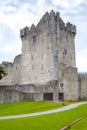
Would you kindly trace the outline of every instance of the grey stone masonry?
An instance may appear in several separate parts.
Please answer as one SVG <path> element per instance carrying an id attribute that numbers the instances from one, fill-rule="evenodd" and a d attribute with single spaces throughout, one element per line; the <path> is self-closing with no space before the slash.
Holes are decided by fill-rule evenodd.
<path id="1" fill-rule="evenodd" d="M 87 79 L 80 75 L 78 75 L 78 71 L 76 67 L 75 50 L 75 42 L 76 30 L 76 26 L 70 23 L 71 22 L 65 23 L 64 22 L 61 17 L 59 12 L 54 12 L 53 9 L 50 13 L 46 12 L 37 24 L 37 25 L 32 24 L 30 27 L 27 26 L 20 30 L 20 36 L 22 43 L 22 54 L 17 56 L 16 56 L 13 63 L 5 62 L 1 64 L 4 68 L 8 75 L 1 80 L 0 83 L 0 102 L 2 103 L 7 102 L 11 102 L 25 100 L 44 100 L 65 101 L 75 101 L 81 99 L 86 99 L 87 97 Z"/>

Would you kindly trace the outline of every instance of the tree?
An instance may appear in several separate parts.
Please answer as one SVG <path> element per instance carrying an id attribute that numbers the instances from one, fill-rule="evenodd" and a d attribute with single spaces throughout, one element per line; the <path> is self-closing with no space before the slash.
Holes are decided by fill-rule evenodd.
<path id="1" fill-rule="evenodd" d="M 2 66 L 0 66 L 0 80 L 7 75 L 7 74 Z"/>

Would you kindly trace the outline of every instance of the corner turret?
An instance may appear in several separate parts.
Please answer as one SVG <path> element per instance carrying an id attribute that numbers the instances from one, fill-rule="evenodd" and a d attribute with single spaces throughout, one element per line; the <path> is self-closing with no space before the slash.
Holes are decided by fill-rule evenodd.
<path id="1" fill-rule="evenodd" d="M 75 37 L 76 33 L 76 26 L 71 24 L 69 21 L 66 25 L 66 31 Z"/>
<path id="2" fill-rule="evenodd" d="M 20 36 L 21 40 L 24 40 L 28 35 L 29 37 L 29 31 L 30 33 L 29 29 L 30 28 L 26 26 L 26 27 L 20 30 Z"/>

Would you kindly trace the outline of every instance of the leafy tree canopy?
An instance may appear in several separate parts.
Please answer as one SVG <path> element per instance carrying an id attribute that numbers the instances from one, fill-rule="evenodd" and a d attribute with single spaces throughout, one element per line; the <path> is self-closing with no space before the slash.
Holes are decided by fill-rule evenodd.
<path id="1" fill-rule="evenodd" d="M 2 66 L 0 66 L 0 81 L 4 76 L 8 75 L 7 74 Z"/>

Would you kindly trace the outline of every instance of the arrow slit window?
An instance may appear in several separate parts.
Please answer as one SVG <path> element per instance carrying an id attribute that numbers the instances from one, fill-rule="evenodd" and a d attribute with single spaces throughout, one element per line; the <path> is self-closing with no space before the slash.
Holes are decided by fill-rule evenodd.
<path id="1" fill-rule="evenodd" d="M 32 40 L 35 45 L 36 41 L 36 36 L 33 36 L 32 39 Z"/>

